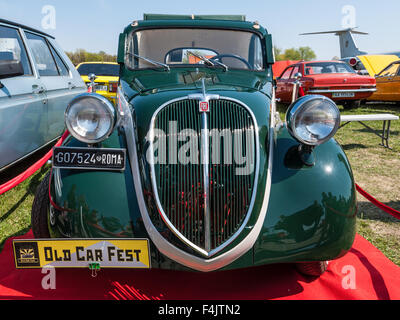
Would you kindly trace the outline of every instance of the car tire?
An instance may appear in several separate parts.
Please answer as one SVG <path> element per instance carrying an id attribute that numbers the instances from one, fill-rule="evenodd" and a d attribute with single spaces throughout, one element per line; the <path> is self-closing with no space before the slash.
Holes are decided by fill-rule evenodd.
<path id="1" fill-rule="evenodd" d="M 312 262 L 296 263 L 296 267 L 298 271 L 299 272 L 304 275 L 307 276 L 319 277 L 320 276 L 326 271 L 328 266 L 328 262 L 326 261 L 315 261 L 317 262 Z"/>
<path id="2" fill-rule="evenodd" d="M 343 108 L 347 110 L 352 109 L 359 108 L 361 105 L 361 100 L 356 100 L 354 101 L 345 101 L 343 104 Z"/>
<path id="3" fill-rule="evenodd" d="M 48 172 L 38 187 L 36 191 L 32 206 L 31 219 L 32 230 L 35 238 L 50 238 L 48 223 L 49 210 L 50 208 L 49 194 L 48 190 L 49 186 L 50 173 Z"/>

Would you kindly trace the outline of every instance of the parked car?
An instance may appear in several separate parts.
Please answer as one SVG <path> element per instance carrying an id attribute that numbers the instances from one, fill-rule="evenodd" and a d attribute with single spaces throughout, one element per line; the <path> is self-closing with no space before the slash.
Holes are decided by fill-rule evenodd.
<path id="1" fill-rule="evenodd" d="M 35 239 L 27 241 L 38 250 L 37 267 L 47 265 L 69 267 L 137 267 L 209 271 L 248 267 L 273 263 L 295 263 L 301 272 L 319 276 L 327 267 L 326 261 L 341 257 L 351 248 L 354 239 L 357 206 L 355 186 L 350 165 L 341 147 L 333 138 L 340 122 L 340 112 L 332 100 L 320 95 L 311 95 L 300 98 L 289 108 L 285 123 L 280 122 L 276 111 L 272 69 L 274 61 L 271 35 L 259 23 L 246 21 L 243 16 L 215 16 L 145 15 L 144 20 L 131 22 L 119 36 L 118 62 L 121 67 L 116 107 L 99 94 L 85 93 L 75 98 L 68 105 L 65 116 L 66 125 L 71 135 L 62 146 L 54 149 L 52 170 L 38 188 L 32 207 L 32 226 Z M 189 59 L 193 55 L 199 59 Z"/>
<path id="2" fill-rule="evenodd" d="M 61 135 L 64 129 L 64 114 L 66 106 L 71 99 L 85 90 L 85 85 L 71 62 L 58 45 L 53 37 L 35 29 L 16 23 L 0 19 L 0 171 L 4 170 L 35 151 L 51 143 Z"/>
<path id="3" fill-rule="evenodd" d="M 303 61 L 286 68 L 276 80 L 277 85 L 276 96 L 281 102 L 289 104 L 292 100 L 293 84 L 298 73 L 299 75 L 301 84 L 305 94 L 319 94 L 330 98 L 338 104 L 342 104 L 344 108 L 351 108 L 359 106 L 361 101 L 372 95 L 376 90 L 375 77 L 364 76 L 357 74 L 347 63 L 340 61 Z"/>
<path id="4" fill-rule="evenodd" d="M 84 62 L 79 64 L 76 68 L 81 76 L 86 85 L 89 86 L 91 82 L 88 76 L 93 73 L 97 79 L 94 80 L 95 84 L 95 91 L 99 94 L 105 97 L 113 103 L 115 103 L 117 88 L 118 88 L 119 72 L 119 67 L 118 63 L 108 62 Z"/>
<path id="5" fill-rule="evenodd" d="M 381 101 L 387 101 L 400 102 L 400 60 L 398 60 L 393 62 L 388 65 L 379 73 L 375 76 L 376 82 L 377 91 L 371 96 L 366 100 Z"/>
<path id="6" fill-rule="evenodd" d="M 364 75 L 368 75 L 374 77 L 380 72 L 388 65 L 392 62 L 397 61 L 399 58 L 395 55 L 390 55 L 384 54 L 386 55 L 362 55 L 354 57 L 350 57 L 341 59 L 341 60 L 346 62 L 358 73 Z"/>

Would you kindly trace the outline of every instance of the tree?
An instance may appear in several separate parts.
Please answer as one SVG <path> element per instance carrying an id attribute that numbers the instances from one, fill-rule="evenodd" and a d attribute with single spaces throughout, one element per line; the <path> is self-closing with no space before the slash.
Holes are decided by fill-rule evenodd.
<path id="1" fill-rule="evenodd" d="M 312 60 L 316 58 L 316 54 L 315 53 L 311 48 L 307 46 L 307 47 L 294 48 L 290 48 L 285 50 L 282 54 L 282 49 L 275 47 L 274 48 L 275 59 L 276 61 L 287 60 Z"/>
<path id="2" fill-rule="evenodd" d="M 87 52 L 86 50 L 82 49 L 78 49 L 74 52 L 66 52 L 67 55 L 75 66 L 82 62 L 93 62 L 97 61 L 106 62 L 116 62 L 116 55 L 110 55 L 106 53 L 103 51 L 96 53 Z"/>

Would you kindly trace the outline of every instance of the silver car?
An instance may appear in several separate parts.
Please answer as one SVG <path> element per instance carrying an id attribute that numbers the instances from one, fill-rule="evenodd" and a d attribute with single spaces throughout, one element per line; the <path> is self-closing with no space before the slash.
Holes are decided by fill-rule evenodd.
<path id="1" fill-rule="evenodd" d="M 26 26 L 0 19 L 0 172 L 39 149 L 53 142 L 61 135 L 64 129 L 64 111 L 69 101 L 76 95 L 86 91 L 86 87 L 74 66 L 52 36 Z"/>

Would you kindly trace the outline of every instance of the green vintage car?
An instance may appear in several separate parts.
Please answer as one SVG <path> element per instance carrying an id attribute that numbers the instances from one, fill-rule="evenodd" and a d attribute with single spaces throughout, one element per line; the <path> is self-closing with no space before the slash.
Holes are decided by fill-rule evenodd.
<path id="1" fill-rule="evenodd" d="M 341 120 L 338 108 L 330 99 L 316 95 L 302 97 L 292 103 L 282 123 L 276 111 L 272 66 L 274 62 L 271 35 L 259 23 L 246 21 L 244 16 L 191 16 L 146 14 L 143 20 L 130 23 L 119 36 L 118 57 L 120 76 L 116 107 L 98 94 L 85 93 L 70 101 L 65 114 L 65 124 L 71 134 L 62 146 L 54 149 L 51 173 L 43 180 L 37 191 L 32 210 L 32 225 L 35 238 L 42 240 L 52 238 L 55 247 L 44 252 L 45 261 L 56 266 L 85 266 L 144 267 L 204 271 L 224 270 L 276 263 L 294 263 L 302 273 L 319 276 L 326 269 L 327 261 L 341 257 L 350 249 L 354 240 L 357 205 L 354 181 L 350 165 L 341 147 L 333 138 Z M 62 247 L 60 239 L 72 241 L 72 247 Z"/>

